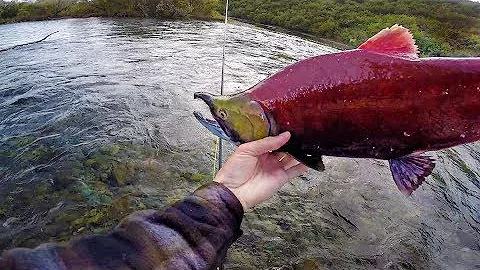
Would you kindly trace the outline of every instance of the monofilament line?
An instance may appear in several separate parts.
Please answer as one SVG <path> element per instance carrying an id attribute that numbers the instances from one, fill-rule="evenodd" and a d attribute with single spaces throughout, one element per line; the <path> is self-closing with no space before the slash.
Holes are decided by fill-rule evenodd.
<path id="1" fill-rule="evenodd" d="M 225 11 L 224 32 L 223 48 L 222 57 L 221 81 L 221 85 L 220 94 L 223 95 L 224 93 L 224 80 L 225 60 L 225 54 L 227 37 L 228 21 L 228 16 L 229 0 L 226 0 Z M 220 170 L 221 169 L 223 160 L 222 161 L 223 155 L 223 145 L 222 140 L 220 137 L 218 140 L 218 156 L 217 154 L 218 170 Z"/>

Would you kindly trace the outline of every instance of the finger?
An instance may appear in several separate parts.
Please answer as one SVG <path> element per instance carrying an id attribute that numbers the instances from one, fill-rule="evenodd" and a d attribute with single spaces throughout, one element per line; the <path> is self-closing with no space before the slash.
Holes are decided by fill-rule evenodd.
<path id="1" fill-rule="evenodd" d="M 287 143 L 291 136 L 290 132 L 287 131 L 276 136 L 272 137 L 268 137 L 255 141 L 243 144 L 237 150 L 248 155 L 258 156 L 278 149 L 286 143 Z"/>
<path id="2" fill-rule="evenodd" d="M 290 168 L 285 171 L 288 177 L 288 179 L 291 179 L 301 175 L 302 174 L 308 170 L 308 167 L 305 165 L 301 163 L 298 164 Z"/>

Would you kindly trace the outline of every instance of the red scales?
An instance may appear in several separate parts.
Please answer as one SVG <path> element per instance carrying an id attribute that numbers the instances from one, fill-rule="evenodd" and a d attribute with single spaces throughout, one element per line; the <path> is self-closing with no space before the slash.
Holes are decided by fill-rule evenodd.
<path id="1" fill-rule="evenodd" d="M 416 189 L 433 170 L 434 164 L 430 157 L 422 156 L 422 152 L 441 149 L 480 140 L 480 58 L 419 58 L 413 37 L 406 28 L 396 25 L 391 28 L 383 30 L 355 50 L 319 56 L 301 61 L 287 67 L 247 91 L 227 98 L 257 103 L 261 106 L 269 128 L 268 136 L 289 130 L 292 134 L 290 142 L 282 149 L 310 167 L 319 170 L 324 170 L 322 155 L 361 158 L 375 158 L 389 160 L 393 177 L 399 189 L 407 195 Z M 233 125 L 218 116 L 218 109 L 214 105 L 212 113 L 224 131 L 234 134 Z M 236 142 L 245 142 L 240 131 Z"/>

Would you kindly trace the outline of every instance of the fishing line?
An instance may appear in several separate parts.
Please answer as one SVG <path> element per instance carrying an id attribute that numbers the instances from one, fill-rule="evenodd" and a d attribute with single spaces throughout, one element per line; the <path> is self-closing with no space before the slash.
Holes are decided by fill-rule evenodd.
<path id="1" fill-rule="evenodd" d="M 221 138 L 217 137 L 219 138 L 214 141 L 215 143 L 215 147 L 214 158 L 212 173 L 212 179 L 214 179 L 217 171 L 217 167 L 218 153 L 219 155 L 218 151 L 218 147 L 219 139 Z"/>
<path id="2" fill-rule="evenodd" d="M 224 93 L 224 82 L 225 60 L 225 54 L 227 38 L 228 22 L 228 18 L 229 0 L 226 0 L 225 10 L 224 29 L 224 36 L 223 45 L 222 58 L 221 79 L 221 85 L 220 94 L 223 95 Z M 223 155 L 223 142 L 222 138 L 218 138 L 216 150 L 217 151 L 216 156 L 216 160 L 217 164 L 216 169 L 214 165 L 214 172 L 221 169 L 223 160 L 222 161 Z"/>

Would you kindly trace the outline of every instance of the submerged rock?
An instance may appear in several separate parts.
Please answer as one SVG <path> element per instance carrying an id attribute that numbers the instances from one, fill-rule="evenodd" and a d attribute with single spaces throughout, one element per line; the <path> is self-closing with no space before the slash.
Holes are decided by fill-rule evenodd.
<path id="1" fill-rule="evenodd" d="M 21 219 L 18 218 L 16 217 L 12 217 L 8 218 L 5 222 L 3 222 L 2 226 L 5 228 L 10 228 L 12 224 Z"/>

